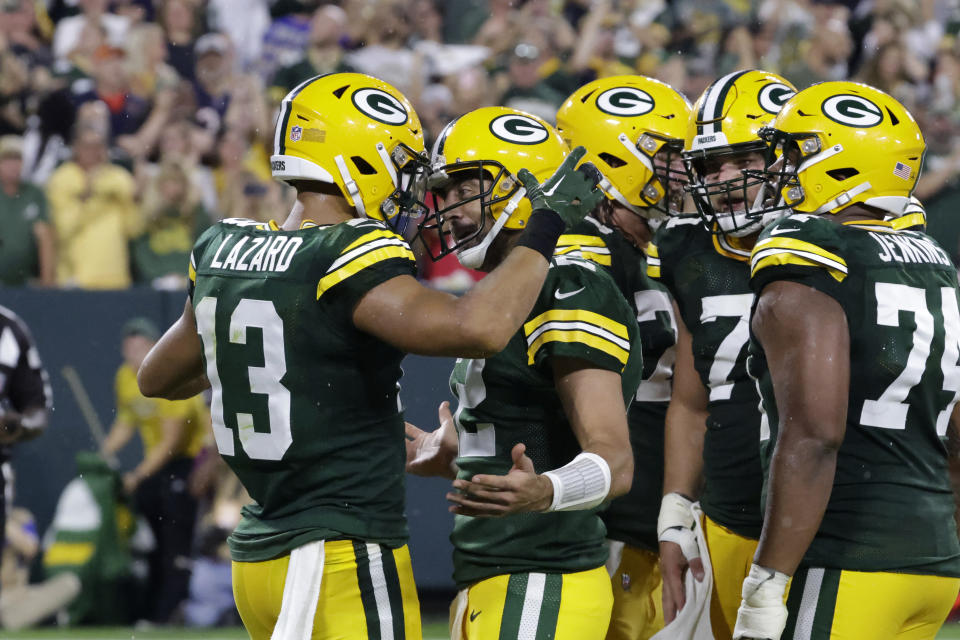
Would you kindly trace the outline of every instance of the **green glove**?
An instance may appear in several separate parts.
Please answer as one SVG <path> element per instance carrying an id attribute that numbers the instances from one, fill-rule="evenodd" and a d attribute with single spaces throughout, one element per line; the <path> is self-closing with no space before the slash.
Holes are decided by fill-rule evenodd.
<path id="1" fill-rule="evenodd" d="M 516 176 L 526 190 L 526 196 L 531 203 L 533 209 L 549 209 L 555 211 L 564 221 L 568 229 L 584 218 L 605 197 L 597 185 L 600 179 L 599 171 L 591 163 L 586 163 L 578 169 L 575 168 L 586 152 L 584 147 L 578 145 L 565 159 L 555 172 L 540 185 L 536 179 L 527 169 L 521 169 Z"/>

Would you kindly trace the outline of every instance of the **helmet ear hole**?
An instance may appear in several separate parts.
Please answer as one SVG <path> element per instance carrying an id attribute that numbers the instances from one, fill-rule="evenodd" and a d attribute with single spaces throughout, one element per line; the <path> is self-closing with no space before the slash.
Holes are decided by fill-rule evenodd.
<path id="1" fill-rule="evenodd" d="M 376 174 L 375 168 L 361 156 L 352 156 L 351 159 L 358 171 L 362 175 L 372 175 Z"/>
<path id="2" fill-rule="evenodd" d="M 840 168 L 827 171 L 826 174 L 835 180 L 839 181 L 843 181 L 859 174 L 858 170 L 849 166 L 848 168 Z"/>
<path id="3" fill-rule="evenodd" d="M 601 159 L 611 168 L 618 168 L 626 165 L 628 163 L 620 158 L 611 154 L 606 152 L 603 152 L 597 155 Z"/>

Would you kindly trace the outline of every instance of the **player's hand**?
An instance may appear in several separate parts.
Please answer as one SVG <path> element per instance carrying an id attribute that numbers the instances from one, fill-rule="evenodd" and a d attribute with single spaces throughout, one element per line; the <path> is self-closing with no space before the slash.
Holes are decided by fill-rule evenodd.
<path id="1" fill-rule="evenodd" d="M 439 427 L 431 432 L 424 431 L 410 423 L 405 423 L 406 431 L 406 472 L 420 476 L 439 476 L 454 479 L 457 471 L 455 462 L 458 452 L 458 439 L 448 401 L 443 401 L 438 408 Z"/>
<path id="2" fill-rule="evenodd" d="M 553 496 L 553 486 L 549 478 L 536 473 L 531 459 L 525 455 L 525 445 L 521 443 L 514 446 L 511 453 L 513 461 L 513 465 L 507 474 L 502 476 L 483 474 L 474 475 L 471 480 L 458 479 L 452 484 L 457 491 L 448 493 L 446 497 L 452 504 L 450 511 L 459 515 L 494 517 L 523 512 L 542 512 L 550 506 Z"/>
<path id="3" fill-rule="evenodd" d="M 579 168 L 575 168 L 587 151 L 581 146 L 577 146 L 565 159 L 558 169 L 540 185 L 536 179 L 527 169 L 521 169 L 516 176 L 524 187 L 533 209 L 549 209 L 555 211 L 564 221 L 568 228 L 582 220 L 605 197 L 598 187 L 601 176 L 595 166 L 586 162 Z"/>
<path id="4" fill-rule="evenodd" d="M 670 493 L 664 496 L 658 521 L 658 533 L 662 582 L 662 594 L 664 623 L 669 624 L 686 604 L 686 593 L 684 583 L 685 573 L 689 570 L 697 581 L 703 581 L 705 573 L 693 527 L 694 525 L 691 501 L 676 493 Z"/>
<path id="5" fill-rule="evenodd" d="M 749 574 L 744 580 L 742 590 L 742 600 L 739 608 L 733 636 L 733 640 L 779 640 L 785 627 L 788 613 L 784 601 L 785 592 L 789 578 L 783 573 L 753 564 Z"/>
<path id="6" fill-rule="evenodd" d="M 705 574 L 702 561 L 699 556 L 687 560 L 680 545 L 674 542 L 667 542 L 661 541 L 659 545 L 660 557 L 660 566 L 663 584 L 662 589 L 662 595 L 664 623 L 669 624 L 686 604 L 686 596 L 684 582 L 684 577 L 687 570 L 691 571 L 695 579 L 699 582 L 703 580 Z M 692 531 L 686 530 L 692 536 Z"/>

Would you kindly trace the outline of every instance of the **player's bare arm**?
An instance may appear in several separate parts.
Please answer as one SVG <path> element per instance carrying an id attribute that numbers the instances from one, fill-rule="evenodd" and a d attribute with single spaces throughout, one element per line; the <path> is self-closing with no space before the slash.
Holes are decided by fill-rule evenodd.
<path id="1" fill-rule="evenodd" d="M 830 496 L 835 475 L 837 453 L 844 437 L 849 386 L 850 359 L 849 332 L 845 313 L 834 299 L 807 286 L 787 281 L 777 281 L 763 288 L 752 322 L 752 328 L 766 354 L 779 413 L 779 437 L 771 460 L 768 498 L 763 528 L 755 560 L 755 564 L 789 575 L 794 573 L 820 525 Z"/>
<path id="2" fill-rule="evenodd" d="M 160 397 L 172 400 L 189 398 L 201 392 L 210 386 L 203 369 L 202 352 L 202 343 L 197 331 L 196 322 L 192 306 L 188 298 L 181 316 L 164 334 L 147 355 L 138 371 L 137 380 L 141 393 L 147 397 Z"/>
<path id="3" fill-rule="evenodd" d="M 501 351 L 529 314 L 544 282 L 549 264 L 540 252 L 520 246 L 514 248 L 500 265 L 461 298 L 426 287 L 412 277 L 399 276 L 381 284 L 365 295 L 355 307 L 353 317 L 355 326 L 406 352 L 432 356 L 489 357 Z"/>
<path id="4" fill-rule="evenodd" d="M 601 457 L 610 470 L 610 487 L 604 499 L 612 499 L 629 491 L 633 473 L 633 461 L 630 446 L 619 373 L 589 366 L 581 360 L 569 358 L 555 358 L 553 362 L 554 380 L 567 417 L 584 453 Z M 476 516 L 499 516 L 520 512 L 549 510 L 554 502 L 554 482 L 545 474 L 537 474 L 529 457 L 525 456 L 525 445 L 519 444 L 513 448 L 513 468 L 504 476 L 477 474 L 470 480 L 455 480 L 454 487 L 458 492 L 448 493 L 447 497 L 453 504 L 450 510 L 457 514 Z"/>
<path id="5" fill-rule="evenodd" d="M 706 428 L 708 394 L 695 370 L 691 335 L 674 303 L 674 310 L 678 328 L 672 395 L 665 422 L 664 465 L 664 495 L 676 494 L 691 501 L 698 495 L 702 477 L 704 439 Z M 688 523 L 683 522 L 690 547 L 685 550 L 676 542 L 662 539 L 659 546 L 661 571 L 663 582 L 663 610 L 665 623 L 670 623 L 685 604 L 684 574 L 689 566 L 697 580 L 704 579 L 703 561 L 698 557 L 687 558 L 684 551 L 692 555 L 695 541 Z M 675 504 L 678 509 L 690 509 L 681 499 Z M 672 524 L 668 519 L 662 519 L 664 526 Z"/>

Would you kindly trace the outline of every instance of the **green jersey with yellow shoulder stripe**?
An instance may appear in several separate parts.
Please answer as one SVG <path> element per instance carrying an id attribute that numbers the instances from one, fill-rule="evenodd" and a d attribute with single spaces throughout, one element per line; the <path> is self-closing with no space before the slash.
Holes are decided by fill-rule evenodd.
<path id="1" fill-rule="evenodd" d="M 414 257 L 406 242 L 377 220 L 357 219 L 330 226 L 307 225 L 293 232 L 248 220 L 234 219 L 215 224 L 198 239 L 191 256 L 190 294 L 203 347 L 206 372 L 212 388 L 211 419 L 218 449 L 254 500 L 228 541 L 235 561 L 260 561 L 277 557 L 311 540 L 351 538 L 397 547 L 408 537 L 404 511 L 404 422 L 397 400 L 403 353 L 353 326 L 351 309 L 372 288 L 392 278 L 415 275 Z"/>
<path id="2" fill-rule="evenodd" d="M 610 503 L 601 516 L 607 528 L 607 537 L 653 551 L 658 548 L 656 525 L 662 495 L 663 475 L 664 427 L 666 411 L 669 404 L 677 328 L 670 295 L 665 286 L 647 275 L 646 255 L 624 238 L 622 234 L 588 216 L 559 238 L 556 254 L 580 257 L 606 267 L 636 316 L 643 350 L 643 375 L 627 414 L 634 460 L 634 475 L 631 491 Z"/>
<path id="3" fill-rule="evenodd" d="M 704 487 L 700 496 L 701 507 L 711 519 L 742 536 L 754 538 L 759 536 L 762 521 L 760 508 L 761 468 L 757 443 L 760 421 L 759 398 L 754 381 L 747 374 L 746 363 L 749 334 L 748 320 L 753 298 L 749 285 L 749 251 L 707 231 L 698 216 L 675 216 L 660 228 L 648 249 L 648 274 L 662 282 L 673 295 L 682 319 L 691 334 L 694 365 L 703 385 L 708 391 L 708 414 L 703 451 Z"/>
<path id="4" fill-rule="evenodd" d="M 620 374 L 625 408 L 636 391 L 642 372 L 641 348 L 634 316 L 609 274 L 589 261 L 557 255 L 553 260 L 544 285 L 530 315 L 503 351 L 488 359 L 459 359 L 450 377 L 451 389 L 459 401 L 454 417 L 460 441 L 458 463 L 461 479 L 479 473 L 505 475 L 512 466 L 511 452 L 516 443 L 524 443 L 538 474 L 568 464 L 581 450 L 555 388 L 551 360 L 556 357 L 580 359 L 592 367 L 614 371 Z M 595 510 L 516 514 L 501 518 L 456 517 L 451 539 L 454 545 L 454 578 L 460 588 L 495 575 L 529 572 L 573 572 L 595 568 L 606 562 L 605 527 Z"/>
<path id="5" fill-rule="evenodd" d="M 828 218 L 795 214 L 765 229 L 753 250 L 751 286 L 759 294 L 768 283 L 780 280 L 799 282 L 834 298 L 843 307 L 850 330 L 850 383 L 845 437 L 838 453 L 835 479 L 825 516 L 803 562 L 808 566 L 866 571 L 885 571 L 960 576 L 960 546 L 953 517 L 955 507 L 949 479 L 945 439 L 949 417 L 960 394 L 960 317 L 956 269 L 945 252 L 933 239 L 920 232 L 896 230 L 894 222 L 870 221 L 840 223 Z M 758 379 L 765 413 L 761 429 L 764 464 L 768 465 L 776 442 L 779 418 L 763 348 L 752 338 L 749 370 Z"/>

